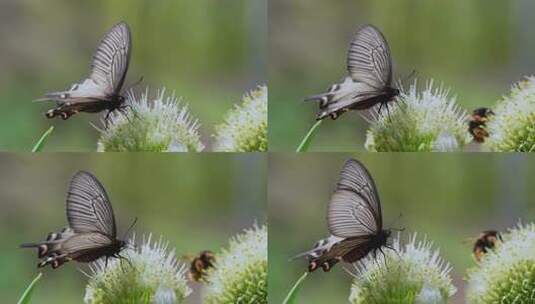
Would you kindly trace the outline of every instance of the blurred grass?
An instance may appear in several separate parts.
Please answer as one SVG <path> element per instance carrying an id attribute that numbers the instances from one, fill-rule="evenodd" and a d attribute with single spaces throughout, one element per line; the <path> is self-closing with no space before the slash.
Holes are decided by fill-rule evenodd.
<path id="1" fill-rule="evenodd" d="M 272 151 L 293 151 L 313 123 L 318 106 L 302 102 L 305 97 L 324 91 L 333 83 L 342 79 L 346 72 L 346 54 L 351 38 L 361 24 L 371 23 L 379 27 L 384 33 L 391 47 L 394 69 L 394 79 L 407 77 L 414 68 L 420 85 L 424 85 L 426 80 L 433 78 L 436 84 L 444 83 L 457 98 L 460 105 L 468 111 L 480 106 L 493 106 L 502 95 L 507 94 L 511 85 L 535 70 L 535 60 L 532 54 L 535 43 L 532 18 L 527 12 L 535 9 L 535 3 L 528 0 L 509 2 L 495 0 L 460 1 L 454 3 L 448 0 L 430 1 L 421 0 L 379 1 L 364 0 L 329 3 L 318 0 L 274 0 L 269 2 L 270 56 L 269 76 L 270 86 L 270 146 Z M 330 120 L 323 124 L 311 146 L 310 151 L 362 151 L 367 125 L 357 113 L 347 113 L 334 122 Z"/>
<path id="2" fill-rule="evenodd" d="M 48 151 L 95 151 L 98 133 L 88 122 L 98 122 L 98 115 L 82 114 L 65 121 L 45 119 L 43 113 L 54 104 L 34 103 L 30 102 L 47 92 L 66 89 L 88 75 L 91 57 L 104 33 L 114 24 L 122 20 L 127 21 L 132 30 L 133 48 L 126 86 L 144 75 L 145 81 L 135 89 L 142 92 L 149 85 L 152 92 L 164 87 L 182 97 L 190 106 L 192 114 L 201 121 L 203 140 L 210 143 L 214 125 L 222 121 L 224 113 L 240 100 L 242 94 L 267 80 L 265 74 L 265 60 L 267 37 L 266 2 L 262 0 L 241 0 L 225 3 L 216 0 L 184 1 L 165 0 L 161 1 L 133 0 L 127 3 L 119 0 L 98 0 L 89 2 L 60 0 L 42 1 L 15 1 L 9 0 L 0 2 L 0 72 L 0 112 L 9 113 L 0 123 L 0 150 L 28 151 L 42 130 L 51 123 L 56 126 L 55 136 L 47 145 Z"/>
<path id="3" fill-rule="evenodd" d="M 453 153 L 423 154 L 419 153 L 337 154 L 314 153 L 300 154 L 270 154 L 269 171 L 268 211 L 270 216 L 269 237 L 269 250 L 270 266 L 269 287 L 270 301 L 280 303 L 307 266 L 304 259 L 288 262 L 289 257 L 310 249 L 316 241 L 327 236 L 326 211 L 327 204 L 338 178 L 339 172 L 347 158 L 355 157 L 363 162 L 374 177 L 382 204 L 385 228 L 405 228 L 402 237 L 418 231 L 419 239 L 426 237 L 433 242 L 435 248 L 439 248 L 442 256 L 453 265 L 452 277 L 455 285 L 459 290 L 452 303 L 463 303 L 464 275 L 467 267 L 474 265 L 471 255 L 472 245 L 468 239 L 477 237 L 481 230 L 492 229 L 502 230 L 514 226 L 520 220 L 527 222 L 533 221 L 535 214 L 535 189 L 529 186 L 535 179 L 535 157 L 516 154 L 485 154 Z M 346 303 L 352 278 L 343 268 L 352 269 L 350 265 L 340 265 L 327 274 L 320 270 L 309 275 L 299 291 L 299 303 Z M 401 220 L 396 220 L 401 213 Z"/>
<path id="4" fill-rule="evenodd" d="M 265 200 L 266 196 L 267 161 L 263 155 L 213 154 L 184 155 L 133 153 L 81 154 L 73 153 L 41 154 L 4 154 L 0 159 L 1 174 L 0 197 L 2 212 L 0 216 L 0 236 L 2 240 L 0 262 L 0 291 L 3 303 L 15 303 L 24 289 L 40 270 L 44 275 L 33 295 L 33 303 L 80 303 L 83 297 L 87 280 L 78 268 L 88 271 L 85 264 L 71 262 L 56 270 L 47 267 L 37 270 L 36 251 L 17 248 L 21 243 L 43 240 L 48 233 L 60 229 L 66 225 L 65 210 L 65 197 L 70 177 L 78 170 L 87 170 L 95 174 L 104 185 L 112 202 L 120 239 L 136 215 L 139 220 L 134 230 L 139 241 L 142 234 L 152 233 L 156 238 L 161 236 L 170 242 L 170 248 L 176 249 L 177 256 L 194 255 L 205 249 L 217 251 L 228 243 L 228 239 L 256 222 L 263 223 L 267 220 Z M 193 298 L 187 303 L 200 303 Z"/>

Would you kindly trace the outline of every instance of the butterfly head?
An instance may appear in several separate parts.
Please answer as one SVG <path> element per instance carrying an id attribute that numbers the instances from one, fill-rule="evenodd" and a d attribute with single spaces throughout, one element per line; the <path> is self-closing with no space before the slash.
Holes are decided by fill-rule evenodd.
<path id="1" fill-rule="evenodd" d="M 386 87 L 386 92 L 388 96 L 393 97 L 395 97 L 399 95 L 400 94 L 400 90 L 396 88 L 394 88 L 388 87 L 387 89 Z"/>

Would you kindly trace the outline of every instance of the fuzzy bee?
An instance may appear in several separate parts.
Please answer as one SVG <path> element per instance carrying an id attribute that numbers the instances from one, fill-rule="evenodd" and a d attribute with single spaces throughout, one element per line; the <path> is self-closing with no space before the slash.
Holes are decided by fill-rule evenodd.
<path id="1" fill-rule="evenodd" d="M 473 254 L 478 263 L 484 255 L 491 249 L 495 248 L 498 242 L 502 242 L 502 238 L 500 233 L 495 230 L 487 230 L 482 232 L 476 240 L 473 247 Z"/>
<path id="2" fill-rule="evenodd" d="M 468 124 L 468 129 L 470 134 L 472 135 L 475 142 L 482 143 L 489 135 L 489 134 L 486 128 L 486 124 L 488 120 L 489 116 L 494 115 L 494 112 L 488 108 L 482 107 L 474 110 L 471 115 Z"/>
<path id="3" fill-rule="evenodd" d="M 199 282 L 204 280 L 206 275 L 207 270 L 214 267 L 215 259 L 215 254 L 211 251 L 205 250 L 200 252 L 197 256 L 191 258 L 190 269 L 188 275 L 190 280 Z"/>

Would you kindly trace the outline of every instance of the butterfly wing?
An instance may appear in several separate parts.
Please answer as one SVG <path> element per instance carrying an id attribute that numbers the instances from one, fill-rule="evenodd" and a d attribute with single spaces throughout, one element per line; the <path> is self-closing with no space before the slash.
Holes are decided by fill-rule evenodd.
<path id="1" fill-rule="evenodd" d="M 105 95 L 115 95 L 119 93 L 124 83 L 130 60 L 131 48 L 131 35 L 129 27 L 125 22 L 121 22 L 108 31 L 100 43 L 93 57 L 91 68 L 90 78 L 104 90 Z"/>
<path id="2" fill-rule="evenodd" d="M 350 75 L 355 81 L 364 82 L 377 89 L 381 89 L 391 85 L 392 79 L 392 71 L 391 56 L 389 46 L 383 34 L 375 27 L 371 25 L 366 25 L 361 27 L 351 42 L 347 58 L 347 68 Z"/>
<path id="3" fill-rule="evenodd" d="M 333 235 L 344 238 L 352 238 L 369 235 L 375 235 L 382 230 L 382 217 L 380 201 L 375 184 L 370 174 L 362 164 L 354 159 L 349 159 L 342 170 L 336 190 L 329 203 L 327 220 L 330 233 Z"/>
<path id="4" fill-rule="evenodd" d="M 113 240 L 107 236 L 97 232 L 77 234 L 71 228 L 67 228 L 57 233 L 50 233 L 45 241 L 37 243 L 32 243 L 22 244 L 21 247 L 26 248 L 38 248 L 38 258 L 42 260 L 39 262 L 38 267 L 43 267 L 50 264 L 54 269 L 59 267 L 66 262 L 74 259 L 80 262 L 90 262 L 104 255 L 110 251 L 110 247 L 113 243 Z"/>
<path id="5" fill-rule="evenodd" d="M 77 233 L 97 232 L 105 235 L 113 239 L 116 237 L 116 229 L 115 220 L 112 207 L 110 201 L 104 188 L 100 182 L 90 173 L 84 171 L 80 171 L 75 174 L 71 180 L 67 197 L 67 217 L 70 227 Z"/>

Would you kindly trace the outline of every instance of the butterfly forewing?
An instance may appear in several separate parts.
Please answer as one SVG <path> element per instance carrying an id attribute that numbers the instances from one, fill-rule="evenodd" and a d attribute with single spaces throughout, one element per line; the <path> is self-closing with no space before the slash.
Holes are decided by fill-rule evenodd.
<path id="1" fill-rule="evenodd" d="M 372 210 L 368 208 L 368 205 L 363 198 L 354 192 L 344 190 L 340 190 L 334 193 L 329 203 L 328 216 L 328 224 L 329 232 L 336 236 L 345 238 L 354 237 L 365 235 L 374 234 L 379 230 L 375 221 L 374 215 Z"/>
<path id="2" fill-rule="evenodd" d="M 381 89 L 391 85 L 392 77 L 392 67 L 390 51 L 388 44 L 384 36 L 378 29 L 371 25 L 366 25 L 361 27 L 353 39 L 350 46 L 347 59 L 347 68 L 350 75 L 355 81 L 364 82 L 377 89 Z"/>
<path id="3" fill-rule="evenodd" d="M 353 159 L 346 161 L 337 185 L 337 189 L 329 202 L 328 213 L 328 226 L 331 233 L 337 236 L 346 238 L 360 236 L 366 234 L 376 234 L 382 230 L 382 216 L 380 203 L 375 184 L 369 173 L 361 163 Z"/>
<path id="4" fill-rule="evenodd" d="M 98 180 L 90 173 L 84 171 L 80 171 L 73 176 L 70 184 L 67 199 L 67 216 L 70 227 L 77 233 L 92 232 L 98 232 L 105 235 L 110 238 L 115 239 L 116 233 L 116 229 L 115 220 L 112 207 L 106 192 L 104 188 Z"/>
<path id="5" fill-rule="evenodd" d="M 91 73 L 90 78 L 100 85 L 100 89 L 107 95 L 118 94 L 123 86 L 130 61 L 131 39 L 130 29 L 126 23 L 122 22 L 113 27 L 105 36 L 102 40 L 93 57 L 91 68 Z"/>

